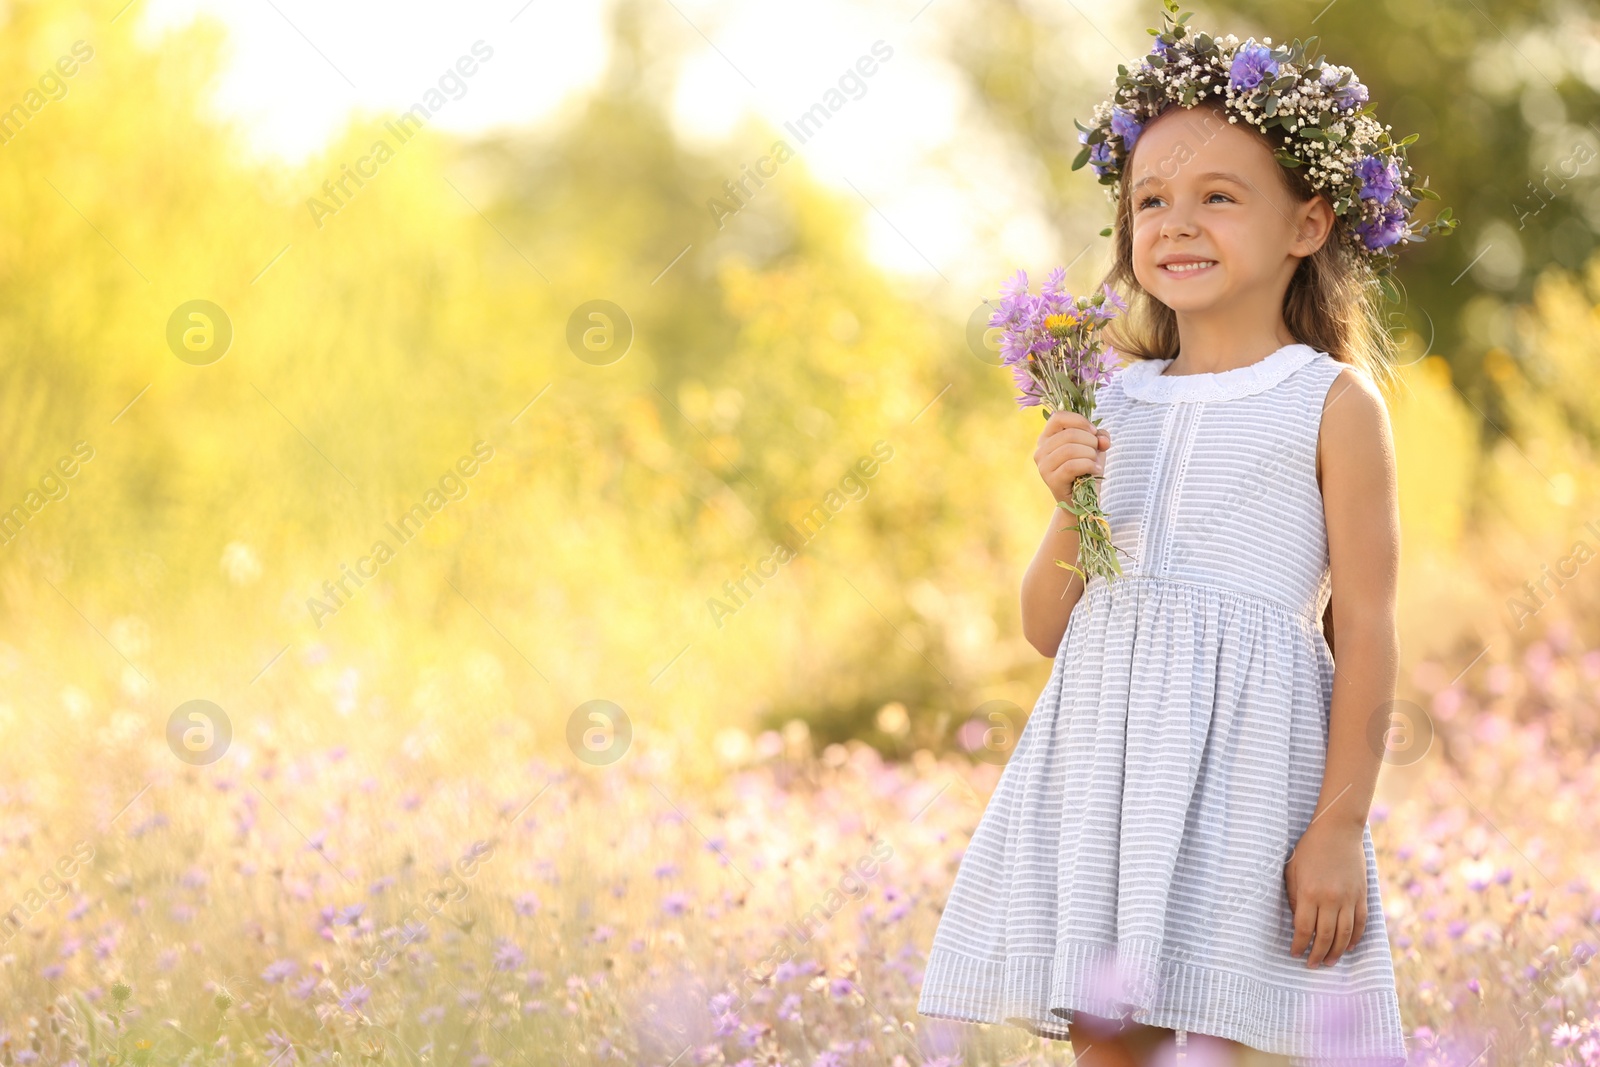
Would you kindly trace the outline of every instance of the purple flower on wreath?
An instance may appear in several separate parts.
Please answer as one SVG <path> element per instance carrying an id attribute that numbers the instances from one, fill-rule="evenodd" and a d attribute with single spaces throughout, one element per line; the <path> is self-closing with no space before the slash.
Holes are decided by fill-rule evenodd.
<path id="1" fill-rule="evenodd" d="M 1119 106 L 1113 106 L 1110 126 L 1112 133 L 1121 138 L 1123 142 L 1125 152 L 1131 152 L 1142 130 L 1142 126 L 1137 120 L 1132 112 Z"/>
<path id="2" fill-rule="evenodd" d="M 1089 146 L 1089 154 L 1088 161 L 1090 166 L 1094 171 L 1097 177 L 1103 177 L 1115 165 L 1107 142 L 1103 140 L 1095 144 Z M 1078 139 L 1080 144 L 1087 144 L 1088 133 L 1080 131 Z"/>
<path id="3" fill-rule="evenodd" d="M 1360 197 L 1386 202 L 1392 198 L 1396 190 L 1400 176 L 1398 168 L 1392 159 L 1384 160 L 1376 156 L 1368 155 L 1359 159 L 1354 166 L 1353 170 L 1360 183 Z"/>
<path id="4" fill-rule="evenodd" d="M 1389 202 L 1376 217 L 1365 218 L 1354 227 L 1354 231 L 1360 236 L 1368 249 L 1378 249 L 1393 245 L 1409 232 L 1405 210 L 1396 202 Z"/>
<path id="5" fill-rule="evenodd" d="M 1343 87 L 1333 88 L 1343 75 L 1341 71 L 1331 67 L 1324 68 L 1319 80 L 1323 87 L 1332 90 L 1332 104 L 1335 109 L 1347 111 L 1366 103 L 1369 99 L 1367 87 L 1352 76 Z"/>
<path id="6" fill-rule="evenodd" d="M 1235 54 L 1230 71 L 1230 84 L 1235 91 L 1256 89 L 1268 76 L 1275 77 L 1278 71 L 1278 64 L 1271 54 L 1271 50 L 1264 45 L 1251 41 L 1240 47 Z"/>

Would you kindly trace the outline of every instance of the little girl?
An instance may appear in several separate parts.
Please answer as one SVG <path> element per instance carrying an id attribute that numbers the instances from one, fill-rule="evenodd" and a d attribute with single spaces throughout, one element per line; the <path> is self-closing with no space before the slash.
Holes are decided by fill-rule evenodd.
<path id="1" fill-rule="evenodd" d="M 1033 458 L 1055 501 L 1067 501 L 1078 476 L 1102 476 L 1101 497 L 1124 574 L 1081 581 L 1053 561 L 1077 559 L 1078 535 L 1057 510 L 1023 582 L 1021 604 L 1024 635 L 1055 666 L 963 857 L 930 950 L 918 1011 L 928 1017 L 1017 1025 L 1040 1037 L 1070 1040 L 1086 1067 L 1152 1063 L 1172 1043 L 1196 1059 L 1317 1065 L 1404 1065 L 1406 1054 L 1368 817 L 1396 682 L 1398 522 L 1393 454 L 1385 406 L 1374 383 L 1389 342 L 1377 319 L 1375 290 L 1399 243 L 1454 227 L 1447 210 L 1429 225 L 1413 226 L 1411 209 L 1431 192 L 1412 186 L 1403 151 L 1365 106 L 1366 90 L 1347 68 L 1326 66 L 1303 49 L 1199 34 L 1169 0 L 1165 31 L 1079 140 L 1117 205 L 1110 284 L 1129 295 L 1129 314 L 1108 326 L 1117 350 L 1134 358 L 1097 391 L 1098 427 L 1076 413 L 1053 413 Z"/>

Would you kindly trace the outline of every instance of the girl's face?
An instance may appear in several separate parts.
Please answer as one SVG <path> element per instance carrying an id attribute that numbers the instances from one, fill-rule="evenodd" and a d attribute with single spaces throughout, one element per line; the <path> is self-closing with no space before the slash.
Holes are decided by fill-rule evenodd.
<path id="1" fill-rule="evenodd" d="M 1173 106 L 1145 126 L 1135 142 L 1128 178 L 1134 276 L 1146 291 L 1176 312 L 1226 311 L 1261 301 L 1262 294 L 1275 294 L 1280 302 L 1300 258 L 1317 250 L 1332 224 L 1332 210 L 1320 196 L 1298 204 L 1285 187 L 1274 156 L 1254 131 L 1232 124 L 1211 108 Z"/>

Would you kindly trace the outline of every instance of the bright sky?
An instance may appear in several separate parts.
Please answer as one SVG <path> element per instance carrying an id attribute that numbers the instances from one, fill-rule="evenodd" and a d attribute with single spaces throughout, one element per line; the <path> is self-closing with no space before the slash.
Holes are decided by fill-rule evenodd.
<path id="1" fill-rule="evenodd" d="M 939 292 L 954 309 L 973 307 L 1019 265 L 1040 273 L 1071 258 L 1109 218 L 1084 219 L 1084 240 L 1061 256 L 1051 247 L 1027 174 L 984 126 L 938 50 L 940 12 L 971 0 L 812 0 L 802 5 L 779 5 L 759 0 L 659 0 L 655 30 L 668 35 L 662 50 L 678 58 L 671 112 L 684 140 L 706 145 L 728 142 L 748 115 L 759 116 L 780 130 L 816 103 L 875 45 L 892 53 L 822 131 L 801 145 L 789 139 L 816 178 L 859 199 L 874 260 L 924 291 Z M 315 0 L 143 0 L 137 15 L 151 34 L 206 13 L 228 25 L 234 52 L 215 101 L 219 110 L 247 124 L 258 152 L 297 160 L 315 151 L 358 109 L 406 109 L 480 39 L 493 53 L 429 126 L 463 132 L 540 123 L 573 106 L 607 65 L 609 40 L 604 28 L 613 0 L 489 0 L 451 4 L 403 0 L 377 5 L 332 4 Z M 1085 25 L 1085 50 L 1105 65 L 1108 86 L 1119 57 L 1111 44 Z M 1075 266 L 1068 281 L 1089 283 L 1105 241 Z M 751 142 L 748 160 L 764 154 L 770 142 Z M 1095 15 L 1109 31 L 1114 25 L 1102 6 Z"/>

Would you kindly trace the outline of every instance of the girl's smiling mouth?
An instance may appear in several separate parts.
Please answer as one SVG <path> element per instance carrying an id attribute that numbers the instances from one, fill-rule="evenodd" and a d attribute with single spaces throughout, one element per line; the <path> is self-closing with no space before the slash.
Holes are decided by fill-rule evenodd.
<path id="1" fill-rule="evenodd" d="M 1160 268 L 1165 272 L 1175 276 L 1191 276 L 1204 273 L 1216 265 L 1216 261 L 1208 260 L 1174 260 L 1160 264 Z"/>

